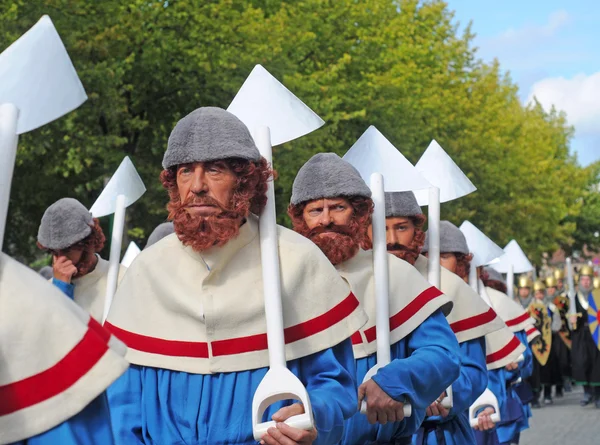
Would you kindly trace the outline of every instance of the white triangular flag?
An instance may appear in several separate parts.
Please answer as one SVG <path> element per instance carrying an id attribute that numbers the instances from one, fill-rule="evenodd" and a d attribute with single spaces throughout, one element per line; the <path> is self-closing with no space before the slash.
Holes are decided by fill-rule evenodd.
<path id="1" fill-rule="evenodd" d="M 415 166 L 420 173 L 434 186 L 440 189 L 440 203 L 447 202 L 467 195 L 477 190 L 474 185 L 450 157 L 436 141 L 432 141 Z M 420 206 L 427 205 L 429 200 L 429 194 L 427 190 L 415 191 L 415 195 Z"/>
<path id="2" fill-rule="evenodd" d="M 270 127 L 271 145 L 275 146 L 301 137 L 321 127 L 325 122 L 265 69 L 260 65 L 256 65 L 240 89 L 228 108 L 228 111 L 235 115 L 247 126 L 255 138 L 255 130 L 262 126 Z"/>
<path id="3" fill-rule="evenodd" d="M 533 266 L 530 262 L 525 254 L 516 241 L 513 238 L 504 249 L 505 254 L 499 258 L 498 262 L 490 266 L 501 273 L 508 273 L 512 263 L 514 273 L 518 274 L 528 272 L 533 270 Z"/>
<path id="4" fill-rule="evenodd" d="M 55 120 L 80 106 L 86 100 L 87 96 L 66 50 L 50 18 L 45 15 L 34 26 L 0 54 L 0 103 L 13 103 L 19 110 L 17 134 L 25 133 Z"/>
<path id="5" fill-rule="evenodd" d="M 392 192 L 411 191 L 429 188 L 431 185 L 418 171 L 375 126 L 371 125 L 361 136 L 348 151 L 343 158 L 357 169 L 367 184 L 369 184 L 372 173 L 381 173 L 384 177 L 384 185 L 385 191 Z"/>
<path id="6" fill-rule="evenodd" d="M 470 251 L 473 255 L 473 258 L 471 262 L 471 267 L 479 267 L 488 264 L 505 254 L 504 253 L 503 249 L 496 244 L 473 224 L 468 221 L 464 221 L 460 227 L 460 229 L 465 236 Z"/>
<path id="7" fill-rule="evenodd" d="M 127 155 L 123 160 L 98 198 L 90 210 L 94 217 L 100 217 L 112 214 L 116 209 L 116 197 L 120 195 L 125 195 L 125 207 L 128 207 L 140 198 L 145 193 L 146 189 L 144 184 L 130 159 Z"/>
<path id="8" fill-rule="evenodd" d="M 121 266 L 122 265 L 126 267 L 129 267 L 133 261 L 139 254 L 141 251 L 140 249 L 135 242 L 131 241 L 125 253 L 121 262 Z"/>

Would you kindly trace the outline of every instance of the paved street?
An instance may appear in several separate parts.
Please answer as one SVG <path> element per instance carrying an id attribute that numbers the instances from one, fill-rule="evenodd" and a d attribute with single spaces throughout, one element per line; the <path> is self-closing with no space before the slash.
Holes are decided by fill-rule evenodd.
<path id="1" fill-rule="evenodd" d="M 565 394 L 564 398 L 554 400 L 554 404 L 550 406 L 544 406 L 540 409 L 533 411 L 534 415 L 530 422 L 530 429 L 524 432 L 521 439 L 521 445 L 562 445 L 566 444 L 589 445 L 600 445 L 600 410 L 596 410 L 593 405 L 582 409 L 578 404 L 582 396 L 582 390 L 574 387 L 574 392 Z"/>

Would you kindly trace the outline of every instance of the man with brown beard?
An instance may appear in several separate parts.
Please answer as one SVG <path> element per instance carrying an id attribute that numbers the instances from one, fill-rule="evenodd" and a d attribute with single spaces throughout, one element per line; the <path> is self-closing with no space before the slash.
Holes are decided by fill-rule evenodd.
<path id="1" fill-rule="evenodd" d="M 101 321 L 104 309 L 107 279 L 109 263 L 97 254 L 103 249 L 106 240 L 97 218 L 93 218 L 89 211 L 78 200 L 71 198 L 62 198 L 50 206 L 43 215 L 39 229 L 37 245 L 41 249 L 51 253 L 53 262 L 53 274 L 52 283 L 56 286 L 65 294 L 93 316 L 96 320 Z M 126 270 L 124 266 L 120 265 L 119 280 L 121 280 Z"/>
<path id="2" fill-rule="evenodd" d="M 128 345 L 129 371 L 108 391 L 117 443 L 158 443 L 231 444 L 254 445 L 251 408 L 254 392 L 268 370 L 269 362 L 264 303 L 258 217 L 266 203 L 267 182 L 273 174 L 265 159 L 261 157 L 246 126 L 232 114 L 219 108 L 207 107 L 197 109 L 179 121 L 171 133 L 163 161 L 162 182 L 169 194 L 169 219 L 173 220 L 175 232 L 141 252 L 129 269 L 115 296 L 106 326 Z M 264 444 L 336 444 L 341 440 L 344 420 L 356 412 L 357 400 L 350 336 L 366 322 L 366 316 L 348 287 L 318 248 L 291 230 L 278 227 L 282 303 L 288 368 L 305 384 L 312 405 L 315 429 L 308 431 L 297 429 L 283 422 L 290 417 L 304 412 L 303 405 L 289 401 L 277 402 L 268 407 L 263 420 L 274 420 L 278 423 L 261 438 Z"/>
<path id="3" fill-rule="evenodd" d="M 342 444 L 399 444 L 410 443 L 410 437 L 420 424 L 427 408 L 458 375 L 458 345 L 443 314 L 449 309 L 447 297 L 421 277 L 409 264 L 389 255 L 389 293 L 391 363 L 380 369 L 373 378 L 359 386 L 359 400 L 366 399 L 367 416 L 358 413 L 346 422 Z M 352 337 L 356 362 L 356 380 L 361 383 L 366 374 L 376 363 L 376 315 L 372 250 L 362 250 L 370 244 L 367 233 L 373 206 L 371 192 L 354 167 L 333 153 L 322 153 L 314 156 L 301 168 L 294 182 L 291 203 L 288 209 L 295 230 L 316 243 L 330 260 L 364 306 L 369 316 L 369 322 Z M 413 410 L 411 418 L 403 418 L 403 403 L 411 403 Z"/>

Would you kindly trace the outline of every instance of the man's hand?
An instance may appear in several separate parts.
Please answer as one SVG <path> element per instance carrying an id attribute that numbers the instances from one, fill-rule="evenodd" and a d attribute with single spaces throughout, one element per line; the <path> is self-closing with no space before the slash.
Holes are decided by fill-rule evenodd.
<path id="1" fill-rule="evenodd" d="M 53 256 L 53 276 L 57 279 L 66 283 L 71 283 L 72 276 L 77 273 L 77 269 L 72 262 L 65 256 Z"/>
<path id="2" fill-rule="evenodd" d="M 485 431 L 493 429 L 495 427 L 495 423 L 491 420 L 491 416 L 496 411 L 490 407 L 486 407 L 478 416 L 478 424 L 473 428 L 480 431 Z"/>
<path id="3" fill-rule="evenodd" d="M 266 434 L 262 438 L 260 442 L 263 445 L 309 445 L 313 443 L 317 436 L 317 432 L 314 428 L 308 431 L 294 428 L 282 422 L 293 416 L 304 413 L 304 405 L 297 403 L 293 405 L 281 408 L 271 417 L 277 424 L 275 428 L 269 428 Z"/>
<path id="4" fill-rule="evenodd" d="M 512 371 L 517 369 L 518 367 L 518 363 L 514 362 L 512 362 L 505 366 L 505 369 L 509 371 Z"/>
<path id="5" fill-rule="evenodd" d="M 575 314 L 570 314 L 569 317 L 569 321 L 572 327 L 576 327 L 577 325 L 578 316 Z"/>
<path id="6" fill-rule="evenodd" d="M 443 392 L 438 399 L 431 404 L 426 410 L 426 416 L 441 416 L 444 418 L 448 416 L 449 410 L 442 405 L 441 402 L 446 396 L 446 392 Z"/>
<path id="7" fill-rule="evenodd" d="M 393 399 L 378 386 L 372 379 L 360 385 L 358 389 L 359 409 L 361 404 L 362 400 L 366 398 L 367 410 L 367 418 L 370 424 L 378 423 L 385 424 L 388 422 L 398 422 L 404 419 L 404 415 L 403 410 L 404 404 Z"/>

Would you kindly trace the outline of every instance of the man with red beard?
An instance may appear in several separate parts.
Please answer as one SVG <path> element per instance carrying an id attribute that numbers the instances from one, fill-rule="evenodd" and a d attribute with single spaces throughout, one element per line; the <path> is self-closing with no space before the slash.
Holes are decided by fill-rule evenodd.
<path id="1" fill-rule="evenodd" d="M 52 254 L 53 266 L 53 274 L 52 283 L 56 286 L 65 294 L 93 316 L 96 320 L 101 321 L 104 309 L 107 279 L 109 263 L 97 254 L 103 249 L 106 240 L 97 218 L 93 218 L 89 211 L 78 200 L 71 198 L 62 198 L 50 206 L 44 213 L 38 232 L 38 247 Z M 119 275 L 120 281 L 126 270 L 125 266 L 120 266 Z"/>
<path id="2" fill-rule="evenodd" d="M 449 309 L 447 297 L 430 285 L 409 264 L 389 255 L 390 292 L 389 296 L 391 363 L 378 370 L 375 376 L 359 386 L 359 400 L 367 399 L 367 416 L 358 413 L 346 422 L 342 444 L 410 444 L 410 436 L 420 425 L 426 409 L 458 375 L 458 345 L 443 314 Z M 361 383 L 366 374 L 376 363 L 376 309 L 372 250 L 360 249 L 369 245 L 367 230 L 373 208 L 371 192 L 354 167 L 333 153 L 322 153 L 314 156 L 301 168 L 294 182 L 291 203 L 288 209 L 295 230 L 315 242 L 330 260 L 364 306 L 369 316 L 369 322 L 352 337 L 356 362 L 356 380 Z M 411 403 L 413 410 L 411 418 L 403 418 L 403 403 Z"/>
<path id="3" fill-rule="evenodd" d="M 173 220 L 175 232 L 141 252 L 129 269 L 115 296 L 106 326 L 128 345 L 129 370 L 108 392 L 117 443 L 170 444 L 174 443 L 254 445 L 251 410 L 253 395 L 269 367 L 258 221 L 257 216 L 266 204 L 267 183 L 273 173 L 258 151 L 246 126 L 232 114 L 219 108 L 207 107 L 197 109 L 179 121 L 171 134 L 163 160 L 162 183 L 169 193 L 169 219 Z M 366 322 L 366 317 L 347 285 L 316 246 L 292 231 L 279 226 L 278 231 L 283 316 L 288 366 L 307 388 L 313 410 L 315 428 L 309 431 L 296 429 L 283 422 L 290 417 L 305 412 L 302 404 L 285 401 L 269 405 L 263 419 L 278 422 L 261 439 L 264 444 L 336 444 L 341 440 L 344 420 L 356 412 L 357 401 L 350 336 Z"/>
<path id="4" fill-rule="evenodd" d="M 454 304 L 452 311 L 447 318 L 460 345 L 461 372 L 459 378 L 452 383 L 453 393 L 453 406 L 449 411 L 435 401 L 427 410 L 427 417 L 422 427 L 414 437 L 413 444 L 434 444 L 447 443 L 466 444 L 475 443 L 475 438 L 469 423 L 467 411 L 470 406 L 485 389 L 487 384 L 486 353 L 486 345 L 485 336 L 503 328 L 504 324 L 483 301 L 476 292 L 457 275 L 442 266 L 441 273 L 441 290 L 452 299 Z M 426 219 L 412 192 L 386 193 L 386 231 L 388 246 L 388 251 L 414 265 L 423 276 L 427 278 L 428 260 L 420 254 L 425 242 L 425 233 L 422 229 Z M 453 244 L 459 244 L 468 253 L 463 235 L 462 239 L 452 239 Z M 441 254 L 441 260 L 445 261 L 449 255 Z"/>

